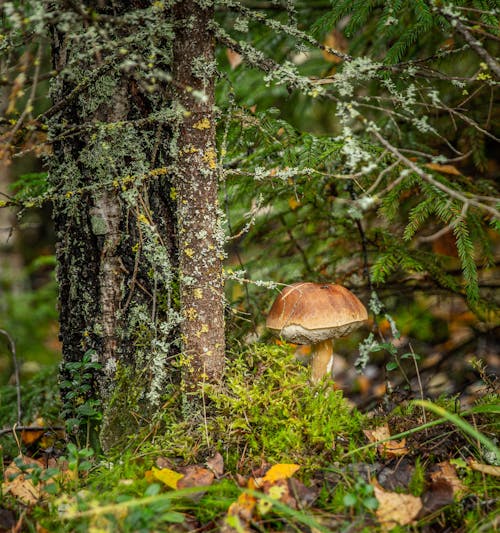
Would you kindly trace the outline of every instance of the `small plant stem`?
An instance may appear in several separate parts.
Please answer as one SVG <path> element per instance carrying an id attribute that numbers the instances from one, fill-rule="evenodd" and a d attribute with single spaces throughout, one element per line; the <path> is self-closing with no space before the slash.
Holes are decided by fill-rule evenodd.
<path id="1" fill-rule="evenodd" d="M 314 383 L 318 383 L 324 376 L 331 373 L 333 358 L 333 343 L 331 339 L 328 339 L 312 345 L 311 381 Z"/>
<path id="2" fill-rule="evenodd" d="M 423 389 L 420 375 L 417 362 L 413 348 L 411 344 L 412 343 L 409 343 L 410 353 L 411 351 L 413 361 L 414 361 L 419 388 L 420 396 L 420 397 L 423 402 L 424 398 Z M 423 421 L 425 425 L 427 423 L 426 414 L 424 407 L 422 405 L 421 410 L 422 408 Z M 426 427 L 425 432 L 428 436 L 428 432 Z"/>

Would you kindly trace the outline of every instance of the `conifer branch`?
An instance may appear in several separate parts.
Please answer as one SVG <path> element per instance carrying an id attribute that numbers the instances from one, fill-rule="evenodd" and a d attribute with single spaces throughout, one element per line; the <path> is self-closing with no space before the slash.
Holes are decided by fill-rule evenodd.
<path id="1" fill-rule="evenodd" d="M 440 12 L 450 23 L 476 53 L 479 57 L 485 61 L 489 68 L 495 75 L 497 79 L 500 79 L 500 64 L 486 51 L 481 42 L 478 41 L 461 21 L 458 16 L 455 15 L 447 10 L 441 9 Z"/>
<path id="2" fill-rule="evenodd" d="M 420 178 L 449 195 L 449 196 L 458 200 L 464 204 L 469 204 L 488 212 L 496 218 L 500 220 L 500 212 L 493 207 L 479 201 L 473 197 L 469 198 L 457 191 L 448 187 L 425 172 L 416 164 L 405 156 L 379 133 L 376 127 L 372 126 L 367 129 L 379 140 L 379 142 L 404 164 L 408 168 L 417 174 Z M 496 201 L 500 202 L 500 198 Z"/>

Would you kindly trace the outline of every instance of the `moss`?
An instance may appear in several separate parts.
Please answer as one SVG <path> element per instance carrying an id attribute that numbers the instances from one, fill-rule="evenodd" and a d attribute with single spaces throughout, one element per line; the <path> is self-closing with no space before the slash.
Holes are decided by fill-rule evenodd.
<path id="1" fill-rule="evenodd" d="M 223 454 L 229 469 L 236 469 L 243 456 L 248 468 L 260 463 L 262 457 L 271 462 L 293 462 L 318 467 L 333 460 L 351 447 L 359 445 L 362 441 L 361 426 L 363 419 L 362 415 L 351 408 L 340 391 L 334 390 L 332 381 L 325 381 L 315 386 L 309 384 L 309 370 L 297 364 L 290 350 L 284 347 L 255 345 L 240 353 L 234 354 L 226 367 L 225 385 L 216 386 L 207 384 L 204 389 L 207 414 L 202 421 L 190 425 L 172 418 L 172 409 L 165 420 L 167 427 L 159 444 L 166 454 L 180 457 L 186 462 L 195 461 L 216 448 Z"/>
<path id="2" fill-rule="evenodd" d="M 137 432 L 140 418 L 144 413 L 141 407 L 140 402 L 143 391 L 136 378 L 132 374 L 132 370 L 128 367 L 121 365 L 117 367 L 114 380 L 113 392 L 103 413 L 100 435 L 100 443 L 104 451 L 108 451 L 124 443 L 128 436 Z"/>

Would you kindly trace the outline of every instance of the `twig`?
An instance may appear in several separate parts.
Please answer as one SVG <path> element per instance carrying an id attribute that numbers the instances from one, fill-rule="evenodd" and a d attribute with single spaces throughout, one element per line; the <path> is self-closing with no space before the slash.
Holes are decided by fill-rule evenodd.
<path id="1" fill-rule="evenodd" d="M 479 57 L 485 61 L 489 68 L 495 75 L 497 79 L 500 79 L 500 64 L 488 53 L 480 42 L 475 39 L 468 29 L 460 20 L 457 16 L 442 9 L 440 12 L 450 23 L 476 53 Z"/>
<path id="2" fill-rule="evenodd" d="M 390 143 L 378 132 L 377 128 L 372 126 L 369 129 L 380 142 L 384 146 L 409 168 L 425 181 L 449 195 L 449 196 L 458 200 L 465 204 L 473 205 L 483 210 L 488 212 L 497 218 L 500 218 L 500 212 L 495 208 L 480 202 L 472 198 L 467 197 L 455 190 L 443 184 L 424 171 L 416 164 L 405 156 L 395 147 Z"/>
<path id="3" fill-rule="evenodd" d="M 61 431 L 65 430 L 64 426 L 20 426 L 16 424 L 11 428 L 0 429 L 0 437 L 6 434 L 19 432 L 26 431 Z"/>
<path id="4" fill-rule="evenodd" d="M 22 411 L 21 400 L 21 392 L 20 383 L 19 368 L 17 359 L 16 354 L 16 348 L 14 340 L 8 332 L 0 328 L 0 334 L 4 335 L 8 339 L 10 351 L 11 351 L 14 367 L 15 384 L 16 388 L 17 404 L 17 423 L 20 424 L 21 422 Z"/>

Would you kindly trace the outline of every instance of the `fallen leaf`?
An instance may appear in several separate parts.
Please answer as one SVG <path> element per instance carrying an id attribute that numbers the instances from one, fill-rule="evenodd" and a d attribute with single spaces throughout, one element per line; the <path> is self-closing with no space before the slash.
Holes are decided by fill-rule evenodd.
<path id="1" fill-rule="evenodd" d="M 425 165 L 429 169 L 437 171 L 444 174 L 457 175 L 462 175 L 462 174 L 455 166 L 451 165 L 443 165 L 435 163 L 429 163 Z"/>
<path id="2" fill-rule="evenodd" d="M 35 485 L 31 479 L 27 477 L 35 468 L 44 468 L 43 463 L 26 456 L 21 456 L 23 465 L 34 465 L 23 472 L 13 460 L 4 471 L 4 482 L 2 488 L 4 494 L 9 493 L 19 500 L 28 505 L 35 505 L 45 494 L 42 488 L 42 483 Z"/>
<path id="3" fill-rule="evenodd" d="M 180 474 L 168 468 L 159 469 L 153 466 L 151 470 L 153 477 L 164 483 L 164 484 L 173 489 L 177 489 L 179 480 L 185 476 L 182 474 Z"/>
<path id="4" fill-rule="evenodd" d="M 233 502 L 229 507 L 227 513 L 228 517 L 232 516 L 240 518 L 246 524 L 251 520 L 257 501 L 255 497 L 243 491 L 239 496 L 236 502 Z"/>
<path id="5" fill-rule="evenodd" d="M 273 485 L 265 492 L 271 498 L 278 501 L 282 499 L 288 489 L 283 485 Z M 257 506 L 258 511 L 260 515 L 264 515 L 270 511 L 273 505 L 272 501 L 261 499 L 259 499 Z"/>
<path id="6" fill-rule="evenodd" d="M 408 452 L 406 445 L 406 439 L 404 438 L 399 441 L 391 440 L 386 440 L 391 438 L 390 432 L 388 424 L 383 425 L 372 430 L 363 430 L 363 432 L 371 443 L 375 443 L 379 441 L 386 441 L 381 443 L 377 446 L 377 450 L 380 456 L 390 458 L 406 455 Z"/>
<path id="7" fill-rule="evenodd" d="M 217 451 L 213 457 L 207 459 L 206 463 L 208 468 L 212 471 L 217 478 L 221 477 L 224 472 L 224 461 L 222 455 Z"/>
<path id="8" fill-rule="evenodd" d="M 395 491 L 407 490 L 415 471 L 415 467 L 407 458 L 403 457 L 404 458 L 397 458 L 393 459 L 383 466 L 383 468 L 377 473 L 377 479 L 380 484 L 385 490 Z"/>
<path id="9" fill-rule="evenodd" d="M 468 460 L 468 464 L 471 469 L 485 474 L 500 477 L 500 466 L 496 466 L 479 463 L 473 460 Z"/>
<path id="10" fill-rule="evenodd" d="M 438 482 L 445 482 L 450 486 L 453 496 L 465 492 L 466 488 L 459 479 L 456 473 L 455 467 L 448 462 L 443 462 L 438 464 L 437 464 L 435 469 L 430 475 L 431 485 Z"/>
<path id="11" fill-rule="evenodd" d="M 376 515 L 384 531 L 388 531 L 398 525 L 407 525 L 412 523 L 422 508 L 422 503 L 421 499 L 409 494 L 403 494 L 386 491 L 375 480 L 373 483 L 375 496 L 379 503 L 379 506 L 376 511 Z"/>
<path id="12" fill-rule="evenodd" d="M 294 464 L 278 464 L 274 465 L 269 469 L 261 480 L 265 482 L 266 481 L 273 483 L 279 480 L 290 478 L 300 467 L 300 465 Z"/>
<path id="13" fill-rule="evenodd" d="M 189 465 L 191 466 L 183 467 L 180 469 L 182 473 L 180 478 L 177 483 L 177 489 L 210 486 L 213 482 L 215 477 L 212 471 L 197 465 Z"/>
<path id="14" fill-rule="evenodd" d="M 428 515 L 454 502 L 456 498 L 465 492 L 465 488 L 457 477 L 455 469 L 451 464 L 447 462 L 436 464 L 429 476 L 429 485 L 427 490 L 422 496 L 423 508 L 420 514 L 421 517 Z"/>
<path id="15" fill-rule="evenodd" d="M 290 492 L 300 508 L 308 507 L 312 505 L 319 495 L 319 490 L 312 487 L 305 486 L 302 482 L 297 479 L 293 477 L 287 480 Z"/>

